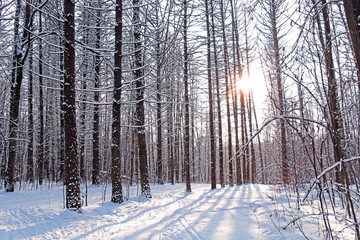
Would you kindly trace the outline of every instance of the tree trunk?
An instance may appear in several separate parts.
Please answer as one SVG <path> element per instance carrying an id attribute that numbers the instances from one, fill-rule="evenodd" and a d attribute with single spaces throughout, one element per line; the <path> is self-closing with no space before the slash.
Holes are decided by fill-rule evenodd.
<path id="1" fill-rule="evenodd" d="M 185 125 L 184 148 L 184 157 L 186 188 L 186 192 L 191 192 L 190 173 L 190 119 L 189 100 L 188 77 L 188 57 L 187 34 L 188 25 L 187 20 L 188 17 L 187 12 L 187 0 L 183 0 L 184 16 L 183 27 L 184 35 L 183 33 L 184 47 L 184 71 L 185 103 Z"/>
<path id="2" fill-rule="evenodd" d="M 29 3 L 26 4 L 25 13 L 25 18 L 23 34 L 21 38 L 19 32 L 20 23 L 20 19 L 21 1 L 17 0 L 16 7 L 14 26 L 14 52 L 12 65 L 11 80 L 10 98 L 9 129 L 9 155 L 7 164 L 7 168 L 5 174 L 5 184 L 6 192 L 13 192 L 14 190 L 15 178 L 14 180 L 16 163 L 15 164 L 17 141 L 16 142 L 17 134 L 19 111 L 20 98 L 21 86 L 23 78 L 23 69 L 26 58 L 29 50 L 30 42 L 30 31 L 27 30 L 32 28 L 32 23 L 30 18 L 31 14 L 31 8 Z M 26 40 L 28 47 L 24 52 L 24 45 L 23 45 Z"/>
<path id="3" fill-rule="evenodd" d="M 213 0 L 211 0 L 211 6 L 210 11 L 211 15 L 212 33 L 212 38 L 214 53 L 215 76 L 216 84 L 217 105 L 218 117 L 218 121 L 219 143 L 219 167 L 220 183 L 222 188 L 225 187 L 224 166 L 223 140 L 222 135 L 222 118 L 221 111 L 220 90 L 220 84 L 218 62 L 217 49 L 215 33 L 216 33 L 215 27 L 214 14 L 214 4 Z"/>
<path id="4" fill-rule="evenodd" d="M 359 85 L 360 87 L 360 17 L 359 19 L 360 13 L 360 1 L 358 0 L 343 0 L 345 13 L 346 15 L 349 31 L 352 43 L 353 52 L 355 57 L 357 68 Z"/>
<path id="5" fill-rule="evenodd" d="M 115 203 L 119 203 L 123 202 L 122 184 L 121 177 L 121 107 L 120 103 L 121 99 L 122 73 L 122 29 L 123 25 L 122 20 L 122 0 L 116 0 L 115 15 L 116 13 L 115 39 L 114 68 L 114 91 L 113 95 L 112 118 L 112 143 L 111 147 L 112 155 L 112 166 L 111 170 L 112 186 L 112 194 L 111 201 Z"/>
<path id="6" fill-rule="evenodd" d="M 65 181 L 64 183 L 66 187 L 66 208 L 73 210 L 81 211 L 80 186 L 80 181 L 79 166 L 77 150 L 77 132 L 76 123 L 75 94 L 75 48 L 74 50 L 75 42 L 75 3 L 71 0 L 64 0 L 64 45 L 64 118 L 65 140 Z"/>
<path id="7" fill-rule="evenodd" d="M 277 14 L 275 6 L 272 6 L 270 19 L 271 17 L 272 36 L 275 58 L 275 78 L 277 91 L 278 103 L 277 107 L 279 115 L 284 115 L 285 111 L 284 100 L 285 99 L 281 73 L 280 57 L 279 38 L 278 40 Z M 287 151 L 286 137 L 286 133 L 285 120 L 280 118 L 280 147 L 282 174 L 282 179 L 285 184 L 289 183 L 289 171 Z"/>
<path id="8" fill-rule="evenodd" d="M 213 99 L 212 86 L 211 65 L 211 40 L 210 25 L 209 14 L 210 16 L 209 9 L 209 0 L 205 0 L 206 13 L 206 20 L 207 42 L 207 67 L 208 85 L 209 107 L 209 119 L 210 141 L 210 157 L 211 179 L 211 189 L 215 189 L 216 187 L 216 162 L 215 145 L 214 122 L 213 105 L 212 103 Z"/>
<path id="9" fill-rule="evenodd" d="M 161 90 L 162 88 L 161 65 L 161 54 L 160 50 L 161 44 L 160 33 L 161 35 L 160 28 L 159 18 L 160 4 L 158 0 L 156 2 L 156 44 L 155 48 L 156 54 L 156 87 L 157 95 L 156 93 L 157 105 L 156 112 L 157 134 L 157 157 L 156 161 L 157 171 L 157 184 L 164 184 L 163 175 L 163 167 L 162 138 L 162 115 L 161 113 L 162 109 L 162 105 L 161 100 L 162 94 Z"/>
<path id="10" fill-rule="evenodd" d="M 227 113 L 228 135 L 228 140 L 229 170 L 229 185 L 233 187 L 233 168 L 232 159 L 233 155 L 232 150 L 232 135 L 231 122 L 230 101 L 231 89 L 230 91 L 231 86 L 229 83 L 229 66 L 227 42 L 225 31 L 225 22 L 224 5 L 223 0 L 221 0 L 220 6 L 221 8 L 221 22 L 222 34 L 224 53 L 224 60 L 225 64 L 224 69 L 225 78 L 226 92 L 226 101 Z"/>
<path id="11" fill-rule="evenodd" d="M 40 128 L 39 135 L 38 156 L 38 173 L 39 185 L 43 185 L 44 175 L 44 160 L 45 162 L 44 147 L 45 144 L 44 139 L 44 96 L 43 89 L 44 91 L 43 85 L 44 87 L 43 78 L 43 51 L 42 40 L 43 39 L 39 38 L 39 43 L 38 47 L 39 53 L 38 65 L 39 83 L 39 122 Z M 43 32 L 42 31 L 42 14 L 43 13 L 39 12 L 39 33 Z"/>
<path id="12" fill-rule="evenodd" d="M 100 172 L 101 168 L 100 161 L 100 143 L 99 134 L 100 128 L 99 109 L 99 105 L 96 103 L 99 103 L 99 92 L 95 90 L 100 88 L 100 65 L 101 63 L 100 58 L 100 54 L 98 51 L 95 55 L 94 70 L 95 70 L 94 75 L 94 90 L 95 88 L 94 97 L 94 103 L 95 101 L 94 110 L 93 135 L 93 160 L 92 183 L 94 185 L 100 185 Z M 101 46 L 101 40 L 100 21 L 101 15 L 99 10 L 97 10 L 96 31 L 96 37 L 95 48 L 99 50 Z M 97 7 L 101 9 L 101 3 L 99 0 Z"/>
<path id="13" fill-rule="evenodd" d="M 142 40 L 141 31 L 140 10 L 141 0 L 133 0 L 133 22 L 134 54 L 134 69 L 133 71 L 136 89 L 136 104 L 135 117 L 134 121 L 137 128 L 137 133 L 139 153 L 140 168 L 141 190 L 141 195 L 147 198 L 151 198 L 151 194 L 149 180 L 147 157 L 146 134 L 145 121 L 144 97 L 145 87 L 144 70 Z"/>
<path id="14" fill-rule="evenodd" d="M 33 164 L 34 166 L 33 155 L 34 144 L 33 139 L 34 141 L 33 132 L 34 128 L 33 113 L 33 64 L 33 49 L 31 44 L 30 49 L 31 47 L 29 58 L 29 69 L 28 96 L 28 137 L 29 141 L 28 145 L 27 154 L 28 159 L 27 160 L 27 179 L 31 184 L 34 180 L 34 171 Z"/>
<path id="15" fill-rule="evenodd" d="M 342 119 L 339 106 L 337 92 L 338 87 L 336 82 L 334 64 L 332 54 L 332 47 L 331 30 L 327 4 L 327 0 L 322 0 L 322 13 L 324 20 L 325 39 L 324 48 L 325 62 L 328 81 L 328 101 L 330 118 L 331 124 L 331 128 L 330 135 L 333 143 L 333 147 L 335 162 L 339 162 L 344 158 L 344 154 L 341 141 L 343 139 L 342 124 Z M 342 170 L 338 167 L 336 170 L 336 182 L 344 184 L 344 179 Z"/>
<path id="16" fill-rule="evenodd" d="M 240 74 L 240 71 L 238 72 L 241 68 L 237 68 L 237 64 L 233 64 L 233 71 L 234 77 L 233 82 L 230 77 L 230 82 L 233 104 L 234 125 L 235 131 L 235 156 L 232 157 L 235 158 L 236 162 L 236 184 L 241 186 L 242 182 L 242 175 L 241 171 L 240 154 L 239 156 L 240 151 L 239 134 L 238 121 L 237 90 L 236 86 L 237 72 Z M 232 32 L 233 54 L 233 58 L 234 62 L 236 62 L 238 50 L 238 48 L 236 48 L 236 43 L 238 38 L 235 33 L 236 33 L 236 29 L 237 27 L 234 9 L 234 5 L 233 0 L 230 0 L 231 9 L 232 23 Z M 240 60 L 239 57 L 238 60 Z M 239 61 L 238 64 L 240 63 Z"/>

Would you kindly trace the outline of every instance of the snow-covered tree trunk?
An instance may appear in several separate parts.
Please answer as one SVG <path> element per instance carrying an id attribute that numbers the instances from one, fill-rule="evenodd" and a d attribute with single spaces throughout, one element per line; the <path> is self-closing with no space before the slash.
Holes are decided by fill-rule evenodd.
<path id="1" fill-rule="evenodd" d="M 81 211 L 80 186 L 80 179 L 77 146 L 77 130 L 76 126 L 75 93 L 75 48 L 74 50 L 75 42 L 75 2 L 71 0 L 64 0 L 64 61 L 64 116 L 65 142 L 65 181 L 64 183 L 66 187 L 66 208 L 73 210 Z"/>
<path id="2" fill-rule="evenodd" d="M 145 120 L 145 110 L 144 105 L 145 79 L 144 72 L 143 53 L 144 49 L 142 46 L 142 26 L 140 14 L 141 0 L 133 0 L 133 17 L 132 22 L 133 26 L 134 56 L 134 67 L 133 74 L 135 83 L 136 101 L 136 108 L 135 112 L 134 121 L 136 126 L 139 152 L 140 170 L 141 191 L 141 195 L 148 198 L 151 198 L 151 194 L 150 187 L 148 170 L 147 153 L 146 137 Z"/>
<path id="3" fill-rule="evenodd" d="M 7 192 L 13 192 L 14 190 L 15 179 L 14 178 L 15 173 L 16 161 L 17 135 L 20 100 L 21 85 L 23 80 L 23 73 L 24 65 L 27 55 L 29 51 L 30 43 L 30 37 L 31 35 L 29 30 L 32 26 L 31 15 L 31 7 L 29 3 L 26 4 L 25 9 L 24 27 L 22 37 L 19 32 L 20 24 L 21 1 L 17 0 L 16 5 L 14 27 L 14 37 L 13 56 L 11 78 L 10 103 L 9 124 L 9 154 L 5 176 L 5 187 Z"/>
<path id="4" fill-rule="evenodd" d="M 121 97 L 122 75 L 122 30 L 123 26 L 122 19 L 122 0 L 116 0 L 115 13 L 116 22 L 115 31 L 115 42 L 114 65 L 114 87 L 112 107 L 112 144 L 111 148 L 112 156 L 111 177 L 112 181 L 112 194 L 111 201 L 117 203 L 123 202 L 122 184 L 121 177 L 121 111 Z"/>
<path id="5" fill-rule="evenodd" d="M 185 97 L 185 120 L 184 151 L 184 162 L 185 172 L 186 188 L 186 192 L 191 192 L 190 175 L 190 123 L 189 88 L 189 80 L 188 82 L 189 75 L 189 71 L 188 67 L 189 63 L 189 58 L 187 38 L 188 38 L 187 34 L 188 30 L 188 12 L 187 14 L 188 5 L 187 0 L 183 0 L 183 8 L 184 13 L 183 18 L 183 24 L 184 58 L 184 81 L 185 93 L 184 91 Z"/>

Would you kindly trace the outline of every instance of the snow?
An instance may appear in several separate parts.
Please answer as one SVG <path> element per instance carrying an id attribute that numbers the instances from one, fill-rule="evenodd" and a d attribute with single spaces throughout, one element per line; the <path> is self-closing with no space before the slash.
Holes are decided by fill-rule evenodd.
<path id="1" fill-rule="evenodd" d="M 299 228 L 305 233 L 308 239 L 323 239 L 319 232 L 319 223 L 310 218 L 300 224 L 291 224 L 286 227 L 292 219 L 288 219 L 277 204 L 272 199 L 274 191 L 271 186 L 261 185 L 246 185 L 210 190 L 210 184 L 192 184 L 193 193 L 185 193 L 185 184 L 178 184 L 174 185 L 152 185 L 152 198 L 133 197 L 121 204 L 110 203 L 110 188 L 90 186 L 88 190 L 88 206 L 84 206 L 82 214 L 63 209 L 63 190 L 61 186 L 56 186 L 51 189 L 41 189 L 30 191 L 19 191 L 12 193 L 0 192 L 0 239 L 96 239 L 245 239 L 305 239 Z M 138 189 L 133 186 L 130 190 L 130 196 L 137 196 Z M 355 239 L 350 233 L 340 235 L 342 239 Z M 105 201 L 102 199 L 106 191 Z M 288 200 L 283 199 L 285 205 Z"/>

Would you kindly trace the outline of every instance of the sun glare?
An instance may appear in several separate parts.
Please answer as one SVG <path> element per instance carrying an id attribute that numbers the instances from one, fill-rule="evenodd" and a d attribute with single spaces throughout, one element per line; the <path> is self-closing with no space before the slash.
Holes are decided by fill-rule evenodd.
<path id="1" fill-rule="evenodd" d="M 251 89 L 254 89 L 255 84 L 253 80 L 255 79 L 251 79 L 246 73 L 245 75 L 247 76 L 243 76 L 243 78 L 237 80 L 236 84 L 236 88 L 239 90 L 241 90 L 245 92 L 247 92 Z"/>

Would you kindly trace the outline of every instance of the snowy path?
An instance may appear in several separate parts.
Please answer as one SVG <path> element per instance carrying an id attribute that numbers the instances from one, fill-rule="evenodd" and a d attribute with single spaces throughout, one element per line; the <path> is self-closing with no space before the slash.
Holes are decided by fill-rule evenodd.
<path id="1" fill-rule="evenodd" d="M 101 201 L 103 188 L 89 187 L 88 207 L 83 207 L 83 214 L 77 214 L 63 209 L 62 196 L 62 188 L 47 190 L 25 191 L 11 193 L 0 192 L 0 240 L 15 239 L 133 239 L 274 239 L 304 239 L 303 234 L 293 229 L 279 230 L 277 219 L 271 216 L 270 210 L 273 206 L 270 200 L 264 193 L 269 187 L 258 185 L 247 185 L 236 187 L 227 187 L 223 189 L 209 190 L 209 185 L 201 184 L 193 184 L 193 194 L 184 194 L 185 185 L 179 184 L 178 185 L 152 186 L 153 199 L 147 200 L 134 197 L 120 205 L 109 202 L 109 194 L 106 202 Z M 108 187 L 107 192 L 112 191 Z"/>

